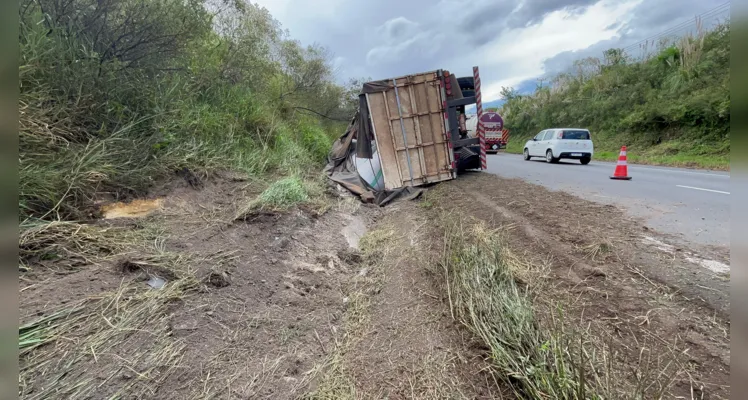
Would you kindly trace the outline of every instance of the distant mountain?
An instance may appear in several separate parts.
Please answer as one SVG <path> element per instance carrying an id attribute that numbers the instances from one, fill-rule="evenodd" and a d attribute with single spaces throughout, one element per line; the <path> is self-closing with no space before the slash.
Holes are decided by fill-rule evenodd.
<path id="1" fill-rule="evenodd" d="M 502 106 L 506 101 L 503 99 L 499 99 L 497 100 L 491 101 L 484 103 L 483 102 L 483 106 L 484 110 L 490 108 L 497 108 Z"/>
<path id="2" fill-rule="evenodd" d="M 497 108 L 502 106 L 506 101 L 503 99 L 497 99 L 499 100 L 495 100 L 483 103 L 483 109 L 485 110 L 489 108 Z M 468 107 L 466 109 L 466 114 L 475 114 L 475 105 L 472 105 Z"/>

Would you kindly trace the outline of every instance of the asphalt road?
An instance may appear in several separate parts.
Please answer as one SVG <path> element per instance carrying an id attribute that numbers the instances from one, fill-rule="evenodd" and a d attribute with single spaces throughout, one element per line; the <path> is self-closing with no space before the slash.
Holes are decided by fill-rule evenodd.
<path id="1" fill-rule="evenodd" d="M 628 165 L 629 181 L 609 180 L 615 169 L 615 163 L 594 161 L 585 166 L 574 160 L 562 161 L 558 164 L 549 164 L 540 158 L 524 161 L 521 155 L 500 153 L 496 155 L 487 155 L 488 172 L 510 178 L 519 178 L 531 183 L 542 185 L 552 190 L 561 190 L 592 201 L 621 206 L 632 216 L 644 219 L 648 227 L 673 235 L 686 241 L 729 248 L 730 234 L 730 175 L 726 172 L 709 171 L 637 165 Z"/>

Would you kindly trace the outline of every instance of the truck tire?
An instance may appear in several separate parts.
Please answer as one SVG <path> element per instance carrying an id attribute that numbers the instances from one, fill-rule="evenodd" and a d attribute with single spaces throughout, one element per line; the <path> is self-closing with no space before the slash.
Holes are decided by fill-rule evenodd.
<path id="1" fill-rule="evenodd" d="M 473 90 L 475 86 L 474 81 L 474 77 L 459 77 L 461 78 L 457 78 L 458 83 L 460 87 L 463 91 L 464 93 L 464 90 Z"/>

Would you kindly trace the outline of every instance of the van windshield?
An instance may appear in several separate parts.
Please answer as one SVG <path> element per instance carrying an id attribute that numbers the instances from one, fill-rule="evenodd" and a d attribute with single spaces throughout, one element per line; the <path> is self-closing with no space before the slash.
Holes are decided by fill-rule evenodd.
<path id="1" fill-rule="evenodd" d="M 581 140 L 590 140 L 590 134 L 588 131 L 580 130 L 564 130 L 563 132 L 562 139 Z"/>

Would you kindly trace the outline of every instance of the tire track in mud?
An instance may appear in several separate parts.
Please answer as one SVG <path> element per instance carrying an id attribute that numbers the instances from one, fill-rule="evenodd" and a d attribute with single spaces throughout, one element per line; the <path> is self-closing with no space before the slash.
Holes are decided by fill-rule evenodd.
<path id="1" fill-rule="evenodd" d="M 637 361 L 638 351 L 645 346 L 653 351 L 658 357 L 676 359 L 680 364 L 672 393 L 690 398 L 693 394 L 707 398 L 729 398 L 730 353 L 729 344 L 729 319 L 707 302 L 687 296 L 648 273 L 666 266 L 656 248 L 638 245 L 638 235 L 626 230 L 614 231 L 619 221 L 614 209 L 569 196 L 564 196 L 524 182 L 483 175 L 471 175 L 439 187 L 438 204 L 453 213 L 486 221 L 490 226 L 508 229 L 507 240 L 512 249 L 537 262 L 550 259 L 552 288 L 546 295 L 555 300 L 563 298 L 580 324 L 593 323 L 601 329 L 597 334 L 617 340 L 616 350 L 625 356 L 621 362 Z M 610 244 L 609 253 L 591 257 L 589 250 L 602 243 Z M 597 215 L 590 218 L 577 215 L 575 209 L 593 210 Z M 531 194 L 532 202 L 523 200 Z M 573 209 L 566 207 L 572 201 Z"/>
<path id="2" fill-rule="evenodd" d="M 421 399 L 452 398 L 489 399 L 504 396 L 492 376 L 484 371 L 488 366 L 475 342 L 466 331 L 458 327 L 450 315 L 434 269 L 441 255 L 439 240 L 433 237 L 430 222 L 422 209 L 412 202 L 404 202 L 387 207 L 384 218 L 361 240 L 367 272 L 347 296 L 353 304 L 346 312 L 356 320 L 347 326 L 343 336 L 349 341 L 338 348 L 339 352 L 328 374 L 320 382 L 312 398 Z"/>

